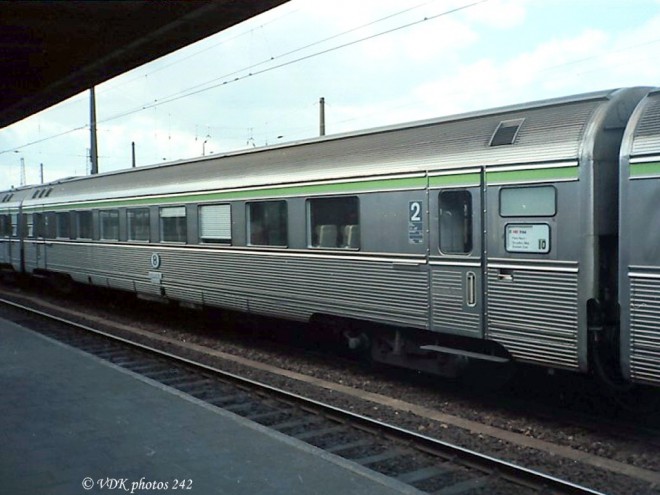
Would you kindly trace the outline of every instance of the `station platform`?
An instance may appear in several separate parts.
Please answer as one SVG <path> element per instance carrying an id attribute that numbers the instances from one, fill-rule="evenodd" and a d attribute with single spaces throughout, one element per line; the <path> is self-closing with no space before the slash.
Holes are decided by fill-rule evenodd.
<path id="1" fill-rule="evenodd" d="M 419 493 L 413 488 L 188 396 L 0 318 L 0 493 L 39 495 L 71 495 L 91 493 L 181 494 L 244 494 L 248 495 L 307 494 L 378 494 Z"/>

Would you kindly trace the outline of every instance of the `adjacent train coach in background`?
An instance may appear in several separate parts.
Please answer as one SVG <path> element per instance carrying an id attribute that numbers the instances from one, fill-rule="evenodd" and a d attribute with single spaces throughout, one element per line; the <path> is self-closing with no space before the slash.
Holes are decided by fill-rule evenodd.
<path id="1" fill-rule="evenodd" d="M 503 363 L 511 360 L 582 372 L 596 371 L 605 378 L 660 385 L 660 151 L 660 95 L 645 88 L 626 88 L 534 103 L 155 166 L 70 179 L 0 193 L 1 264 L 6 269 L 65 282 L 69 280 L 130 291 L 148 297 L 318 323 L 310 326 L 310 331 L 336 331 L 353 348 L 368 348 L 376 361 L 452 376 L 473 360 Z"/>
<path id="2" fill-rule="evenodd" d="M 619 281 L 621 310 L 620 349 L 623 373 L 627 379 L 660 385 L 660 89 L 649 94 L 638 107 L 632 117 L 624 138 L 621 155 L 620 208 L 620 248 Z"/>

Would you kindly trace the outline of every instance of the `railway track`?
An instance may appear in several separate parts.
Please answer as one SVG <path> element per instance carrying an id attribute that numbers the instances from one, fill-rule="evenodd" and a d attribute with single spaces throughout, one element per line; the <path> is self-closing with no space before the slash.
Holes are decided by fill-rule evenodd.
<path id="1" fill-rule="evenodd" d="M 600 492 L 554 477 L 370 418 L 215 368 L 142 344 L 8 300 L 0 299 L 1 304 L 23 312 L 19 322 L 33 329 L 36 318 L 48 320 L 49 324 L 40 321 L 38 331 L 133 372 L 171 387 L 198 399 L 236 414 L 397 479 L 423 492 L 442 494 L 465 493 L 526 493 L 595 495 Z"/>

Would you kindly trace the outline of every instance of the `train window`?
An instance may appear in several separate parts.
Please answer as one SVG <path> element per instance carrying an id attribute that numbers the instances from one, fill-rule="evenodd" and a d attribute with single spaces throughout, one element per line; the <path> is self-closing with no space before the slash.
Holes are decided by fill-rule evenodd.
<path id="1" fill-rule="evenodd" d="M 285 201 L 265 201 L 261 202 L 248 203 L 249 244 L 254 245 L 288 246 L 287 205 Z"/>
<path id="2" fill-rule="evenodd" d="M 44 219 L 45 215 L 41 213 L 34 213 L 34 238 L 41 238 L 45 237 L 45 226 Z"/>
<path id="3" fill-rule="evenodd" d="M 150 212 L 148 208 L 139 208 L 137 209 L 129 209 L 127 213 L 128 221 L 128 240 L 133 241 L 150 241 Z"/>
<path id="4" fill-rule="evenodd" d="M 199 207 L 199 235 L 201 242 L 208 243 L 227 243 L 231 242 L 231 206 L 228 204 L 220 205 L 205 205 Z"/>
<path id="5" fill-rule="evenodd" d="M 32 213 L 27 213 L 22 216 L 22 229 L 23 234 L 29 238 L 34 238 L 34 217 Z"/>
<path id="6" fill-rule="evenodd" d="M 99 212 L 100 230 L 100 238 L 103 240 L 119 240 L 119 214 L 118 210 L 104 210 Z"/>
<path id="7" fill-rule="evenodd" d="M 45 237 L 51 239 L 56 237 L 57 231 L 57 226 L 56 215 L 54 212 L 45 213 L 45 220 L 44 224 L 45 228 Z"/>
<path id="8" fill-rule="evenodd" d="M 14 238 L 18 236 L 18 213 L 13 213 L 9 216 L 11 216 L 11 234 Z"/>
<path id="9" fill-rule="evenodd" d="M 359 215 L 359 202 L 357 197 L 343 197 L 339 198 L 324 198 L 308 200 L 309 229 L 308 240 L 311 247 L 360 249 Z"/>
<path id="10" fill-rule="evenodd" d="M 57 226 L 56 235 L 57 238 L 70 238 L 71 229 L 70 214 L 69 212 L 60 212 L 56 214 L 56 222 Z"/>
<path id="11" fill-rule="evenodd" d="M 11 227 L 11 219 L 10 215 L 4 214 L 0 216 L 0 235 L 7 236 L 11 235 L 12 228 Z"/>
<path id="12" fill-rule="evenodd" d="M 84 239 L 92 239 L 93 235 L 93 220 L 91 211 L 80 211 L 76 212 L 77 220 L 78 233 L 77 237 Z"/>
<path id="13" fill-rule="evenodd" d="M 543 217 L 554 216 L 556 213 L 556 189 L 552 186 L 504 188 L 500 190 L 500 215 L 503 217 Z"/>
<path id="14" fill-rule="evenodd" d="M 161 240 L 164 242 L 181 242 L 185 243 L 187 240 L 187 232 L 186 211 L 185 206 L 179 206 L 175 207 L 165 207 L 160 209 L 160 218 Z"/>
<path id="15" fill-rule="evenodd" d="M 472 197 L 470 192 L 465 190 L 459 190 L 455 191 L 444 191 L 440 193 L 439 210 L 440 228 L 439 226 L 440 238 L 440 252 L 447 254 L 467 254 L 471 252 L 473 244 L 472 231 Z"/>

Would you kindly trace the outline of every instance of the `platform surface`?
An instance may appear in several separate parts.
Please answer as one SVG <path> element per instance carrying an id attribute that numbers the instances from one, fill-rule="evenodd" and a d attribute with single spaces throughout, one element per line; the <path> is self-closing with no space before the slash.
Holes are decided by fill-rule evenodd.
<path id="1" fill-rule="evenodd" d="M 413 489 L 369 470 L 204 403 L 67 346 L 53 341 L 0 318 L 0 493 L 16 495 L 72 495 L 90 493 L 208 494 L 285 495 L 306 494 L 372 494 L 419 493 Z"/>

